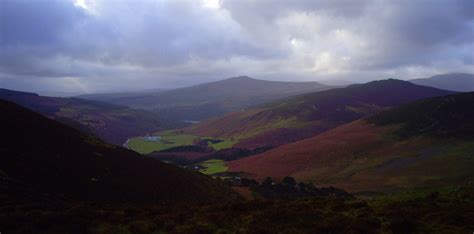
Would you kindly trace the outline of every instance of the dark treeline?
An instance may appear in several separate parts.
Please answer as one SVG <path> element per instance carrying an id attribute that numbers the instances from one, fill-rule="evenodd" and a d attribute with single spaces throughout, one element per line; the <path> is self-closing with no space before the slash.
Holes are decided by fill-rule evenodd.
<path id="1" fill-rule="evenodd" d="M 176 165 L 183 166 L 187 166 L 198 163 L 203 162 L 210 159 L 218 159 L 226 161 L 236 160 L 245 157 L 262 153 L 268 150 L 272 149 L 272 147 L 261 147 L 253 149 L 229 148 L 216 151 L 211 148 L 207 146 L 197 145 L 189 145 L 185 146 L 179 146 L 147 154 L 151 157 L 163 161 L 167 161 Z M 194 154 L 199 156 L 193 159 L 192 159 L 185 156 L 184 154 Z"/>
<path id="2" fill-rule="evenodd" d="M 288 176 L 279 181 L 273 181 L 273 178 L 268 177 L 261 183 L 253 179 L 242 178 L 236 177 L 229 179 L 224 180 L 228 185 L 235 186 L 248 187 L 254 192 L 260 195 L 266 199 L 281 199 L 288 200 L 306 197 L 310 197 L 314 196 L 321 197 L 344 197 L 342 198 L 352 197 L 352 195 L 345 191 L 341 189 L 330 187 L 317 188 L 311 183 L 298 182 L 293 178 Z"/>

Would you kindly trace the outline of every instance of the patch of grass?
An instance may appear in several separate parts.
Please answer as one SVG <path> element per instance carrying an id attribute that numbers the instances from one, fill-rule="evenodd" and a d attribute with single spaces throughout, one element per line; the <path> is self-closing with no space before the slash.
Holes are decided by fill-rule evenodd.
<path id="1" fill-rule="evenodd" d="M 216 143 L 208 142 L 208 146 L 212 147 L 216 151 L 228 148 L 230 148 L 239 141 L 234 140 L 224 139 L 222 139 L 222 141 L 218 143 Z"/>
<path id="2" fill-rule="evenodd" d="M 130 149 L 142 154 L 147 154 L 152 152 L 166 149 L 178 146 L 192 145 L 194 141 L 198 138 L 198 136 L 187 134 L 182 134 L 170 131 L 160 132 L 153 134 L 162 138 L 158 141 L 149 141 L 142 137 L 131 138 L 127 145 Z"/>
<path id="3" fill-rule="evenodd" d="M 228 170 L 228 167 L 225 165 L 223 160 L 213 159 L 212 159 L 205 161 L 198 164 L 206 168 L 199 171 L 201 172 L 201 173 L 210 175 L 212 174 L 224 172 Z"/>

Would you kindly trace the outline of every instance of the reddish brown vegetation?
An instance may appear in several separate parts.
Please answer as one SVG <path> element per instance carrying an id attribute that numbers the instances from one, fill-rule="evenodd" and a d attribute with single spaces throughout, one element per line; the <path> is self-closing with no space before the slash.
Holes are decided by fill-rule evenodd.
<path id="1" fill-rule="evenodd" d="M 266 152 L 265 153 L 234 161 L 227 163 L 231 171 L 242 171 L 260 180 L 268 176 L 279 178 L 301 171 L 312 169 L 323 161 L 334 160 L 337 155 L 347 154 L 355 150 L 362 149 L 370 145 L 381 141 L 380 134 L 382 130 L 370 125 L 364 124 L 360 121 L 356 121 L 311 138 L 285 145 Z"/>

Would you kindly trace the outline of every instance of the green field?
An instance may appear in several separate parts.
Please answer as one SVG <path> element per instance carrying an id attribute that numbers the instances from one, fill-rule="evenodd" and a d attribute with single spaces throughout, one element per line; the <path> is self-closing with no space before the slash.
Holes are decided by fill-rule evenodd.
<path id="1" fill-rule="evenodd" d="M 208 145 L 213 148 L 213 149 L 217 151 L 222 149 L 231 148 L 233 145 L 237 143 L 238 142 L 234 140 L 220 139 L 224 141 L 217 143 L 208 142 Z"/>
<path id="2" fill-rule="evenodd" d="M 150 141 L 142 137 L 131 138 L 127 145 L 130 149 L 142 154 L 147 154 L 156 151 L 167 149 L 173 147 L 187 145 L 192 145 L 194 140 L 198 139 L 200 137 L 193 135 L 185 134 L 181 134 L 170 131 L 166 131 L 153 134 L 156 136 L 160 136 L 162 140 L 156 141 Z"/>
<path id="3" fill-rule="evenodd" d="M 213 159 L 211 159 L 197 164 L 200 165 L 206 168 L 199 171 L 201 172 L 201 173 L 210 175 L 213 174 L 227 171 L 228 169 L 227 165 L 226 167 L 223 160 Z"/>
<path id="4" fill-rule="evenodd" d="M 129 139 L 127 145 L 130 149 L 142 154 L 147 154 L 156 151 L 158 151 L 178 146 L 192 145 L 194 141 L 199 139 L 203 137 L 187 134 L 183 134 L 171 131 L 165 131 L 152 134 L 155 136 L 159 136 L 162 138 L 158 141 L 151 141 L 144 138 L 146 137 L 137 137 Z M 208 145 L 217 151 L 218 150 L 229 148 L 233 146 L 237 141 L 225 139 L 219 139 L 223 142 L 216 143 L 208 142 Z"/>

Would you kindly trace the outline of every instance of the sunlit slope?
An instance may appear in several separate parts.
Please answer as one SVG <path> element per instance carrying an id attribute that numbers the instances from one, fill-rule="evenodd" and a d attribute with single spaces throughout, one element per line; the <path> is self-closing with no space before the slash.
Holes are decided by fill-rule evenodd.
<path id="1" fill-rule="evenodd" d="M 252 148 L 264 146 L 277 146 L 309 137 L 346 123 L 375 114 L 387 108 L 424 98 L 446 95 L 453 92 L 415 85 L 404 81 L 390 79 L 388 80 L 376 81 L 363 84 L 302 95 L 242 111 L 230 113 L 220 118 L 216 118 L 199 124 L 187 130 L 188 133 L 205 136 L 225 137 L 237 141 L 236 147 Z"/>
<path id="2" fill-rule="evenodd" d="M 241 171 L 260 179 L 269 176 L 280 178 L 289 174 L 300 180 L 311 181 L 317 184 L 329 184 L 353 191 L 378 190 L 389 190 L 410 187 L 456 185 L 473 183 L 474 175 L 474 140 L 474 93 L 466 93 L 423 100 L 386 111 L 365 120 L 360 120 L 346 124 L 314 137 L 279 147 L 259 155 L 253 156 L 228 163 L 231 171 Z"/>

